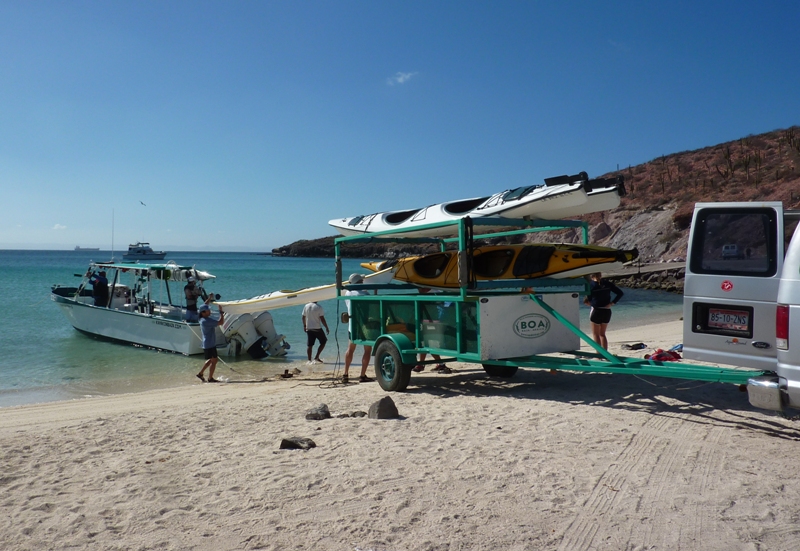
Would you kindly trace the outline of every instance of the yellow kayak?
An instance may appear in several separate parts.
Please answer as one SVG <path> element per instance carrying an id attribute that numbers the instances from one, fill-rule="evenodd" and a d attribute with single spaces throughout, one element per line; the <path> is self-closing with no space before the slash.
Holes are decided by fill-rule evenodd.
<path id="1" fill-rule="evenodd" d="M 626 263 L 638 257 L 638 250 L 623 250 L 591 245 L 569 244 L 519 244 L 475 247 L 472 256 L 472 268 L 477 280 L 521 279 L 531 279 L 544 277 L 559 278 L 577 277 L 600 271 L 618 270 Z M 392 268 L 394 279 L 426 287 L 458 288 L 458 251 L 447 251 L 438 253 L 360 264 L 365 268 L 374 272 Z"/>

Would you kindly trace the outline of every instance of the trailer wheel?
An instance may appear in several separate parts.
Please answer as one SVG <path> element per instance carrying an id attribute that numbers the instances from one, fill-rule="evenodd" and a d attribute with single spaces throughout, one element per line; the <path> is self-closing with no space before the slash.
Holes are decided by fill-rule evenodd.
<path id="1" fill-rule="evenodd" d="M 376 377 L 382 389 L 389 391 L 402 391 L 406 389 L 410 381 L 412 365 L 403 363 L 401 355 L 399 351 L 393 342 L 389 340 L 384 340 L 377 347 L 375 353 L 375 371 Z"/>
<path id="2" fill-rule="evenodd" d="M 514 376 L 518 370 L 518 366 L 506 366 L 486 364 L 482 364 L 484 371 L 490 376 L 502 378 L 510 378 Z"/>

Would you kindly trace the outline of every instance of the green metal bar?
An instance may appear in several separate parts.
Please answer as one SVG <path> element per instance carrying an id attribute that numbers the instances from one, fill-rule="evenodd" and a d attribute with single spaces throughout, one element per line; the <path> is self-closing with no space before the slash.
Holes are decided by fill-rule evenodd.
<path id="1" fill-rule="evenodd" d="M 421 344 L 421 324 L 419 321 L 421 317 L 420 315 L 421 301 L 414 300 L 415 332 L 415 337 L 414 346 L 419 347 Z"/>
<path id="2" fill-rule="evenodd" d="M 587 223 L 579 220 L 553 220 L 531 219 L 513 219 L 498 217 L 477 217 L 472 219 L 474 225 L 478 226 L 525 227 L 542 227 L 546 226 L 567 227 L 577 227 Z"/>
<path id="3" fill-rule="evenodd" d="M 714 366 L 687 364 L 683 364 L 675 362 L 660 362 L 635 358 L 617 357 L 620 362 L 616 365 L 612 365 L 605 361 L 576 358 L 563 358 L 547 356 L 530 356 L 532 357 L 513 358 L 506 360 L 482 361 L 487 364 L 556 370 L 650 376 L 735 384 L 746 384 L 750 378 L 767 374 L 770 372 L 745 369 L 725 368 Z"/>
<path id="4" fill-rule="evenodd" d="M 581 339 L 597 351 L 600 355 L 613 364 L 619 364 L 619 358 L 611 354 L 584 333 L 577 327 L 534 294 L 529 294 L 530 298 L 569 329 Z"/>
<path id="5" fill-rule="evenodd" d="M 463 218 L 459 220 L 458 229 L 458 255 L 466 254 L 467 247 L 466 230 L 466 222 Z M 468 283 L 469 278 L 469 274 L 461 274 L 461 264 L 460 262 L 461 258 L 458 258 L 458 271 L 460 283 L 459 287 L 462 300 L 466 298 L 467 290 L 467 284 L 461 284 L 462 279 L 465 275 Z"/>
<path id="6" fill-rule="evenodd" d="M 584 222 L 573 224 L 553 224 L 546 226 L 539 227 L 539 226 L 526 228 L 517 230 L 512 230 L 500 232 L 481 234 L 477 235 L 476 238 L 485 239 L 497 237 L 503 237 L 524 234 L 548 231 L 554 231 L 568 228 L 581 226 L 583 231 L 584 240 L 584 244 L 588 243 L 587 237 L 588 235 L 587 230 L 588 224 Z M 447 238 L 441 240 L 444 242 L 455 242 L 458 238 Z"/>
<path id="7" fill-rule="evenodd" d="M 341 296 L 342 284 L 341 278 L 342 270 L 342 261 L 340 251 L 340 244 L 336 241 L 334 245 L 335 253 L 335 266 L 336 288 L 336 296 L 339 297 Z"/>

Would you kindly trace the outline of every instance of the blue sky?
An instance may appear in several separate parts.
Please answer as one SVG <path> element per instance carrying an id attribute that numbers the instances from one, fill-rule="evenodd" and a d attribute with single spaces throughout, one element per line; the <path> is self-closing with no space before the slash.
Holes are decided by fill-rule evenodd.
<path id="1" fill-rule="evenodd" d="M 166 250 L 266 250 L 298 240 L 333 235 L 330 219 L 478 196 L 584 170 L 593 176 L 683 150 L 689 150 L 800 123 L 799 1 L 659 2 L 454 2 L 416 1 L 266 2 L 190 1 L 86 2 L 0 1 L 0 184 L 4 206 L 0 224 L 0 248 L 71 248 L 77 245 L 110 248 L 113 228 L 116 249 L 141 239 Z"/>

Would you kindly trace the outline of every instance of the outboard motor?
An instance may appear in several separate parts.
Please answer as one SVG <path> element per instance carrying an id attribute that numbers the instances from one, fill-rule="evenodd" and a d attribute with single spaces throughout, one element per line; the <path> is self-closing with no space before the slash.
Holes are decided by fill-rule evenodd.
<path id="1" fill-rule="evenodd" d="M 250 314 L 245 313 L 237 316 L 233 316 L 225 321 L 223 325 L 223 333 L 226 338 L 231 341 L 238 341 L 243 349 L 254 359 L 262 359 L 268 355 L 261 342 L 266 339 L 257 332 Z"/>
<path id="2" fill-rule="evenodd" d="M 272 316 L 267 310 L 257 315 L 253 322 L 256 330 L 264 339 L 263 346 L 267 353 L 271 356 L 282 356 L 287 354 L 287 350 L 290 349 L 290 345 L 285 341 L 285 336 L 277 334 L 274 325 Z"/>

